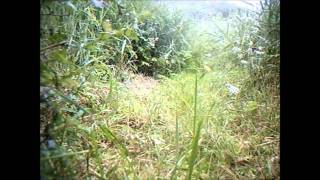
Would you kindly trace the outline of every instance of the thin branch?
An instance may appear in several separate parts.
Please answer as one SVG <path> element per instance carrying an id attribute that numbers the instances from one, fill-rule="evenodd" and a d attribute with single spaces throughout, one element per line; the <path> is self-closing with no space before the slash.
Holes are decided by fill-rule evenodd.
<path id="1" fill-rule="evenodd" d="M 263 146 L 277 142 L 279 140 L 275 140 L 271 141 L 264 143 L 256 145 L 256 147 Z"/>
<path id="2" fill-rule="evenodd" d="M 55 16 L 71 16 L 68 14 L 55 14 L 49 13 L 47 14 L 39 14 L 42 15 Z"/>
<path id="3" fill-rule="evenodd" d="M 67 41 L 63 41 L 55 44 L 50 45 L 47 47 L 40 50 L 40 52 L 44 51 L 48 49 L 49 49 L 63 45 L 67 43 Z"/>

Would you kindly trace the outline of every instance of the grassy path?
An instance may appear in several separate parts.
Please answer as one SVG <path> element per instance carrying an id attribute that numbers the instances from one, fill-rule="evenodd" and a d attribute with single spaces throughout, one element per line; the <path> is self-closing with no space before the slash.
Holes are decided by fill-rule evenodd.
<path id="1" fill-rule="evenodd" d="M 223 19 L 215 18 L 213 22 L 219 22 L 219 27 L 203 29 L 199 24 L 194 24 L 195 29 L 189 33 L 191 51 L 181 51 L 189 68 L 211 66 L 201 72 L 186 71 L 155 79 L 131 73 L 123 82 L 116 81 L 126 75 L 124 66 L 118 66 L 119 76 L 101 60 L 111 60 L 115 62 L 134 52 L 126 37 L 121 41 L 118 36 L 112 41 L 98 37 L 90 30 L 101 26 L 92 12 L 94 11 L 86 8 L 88 19 L 78 19 L 68 22 L 70 27 L 82 26 L 78 32 L 72 28 L 79 42 L 92 36 L 100 43 L 88 44 L 82 50 L 82 42 L 76 56 L 69 59 L 87 59 L 87 54 L 93 61 L 86 61 L 81 68 L 74 66 L 46 65 L 54 72 L 58 69 L 77 81 L 81 81 L 81 85 L 73 87 L 71 81 L 65 81 L 63 86 L 69 87 L 69 92 L 63 92 L 52 100 L 52 106 L 60 107 L 60 116 L 55 117 L 54 113 L 43 111 L 47 107 L 42 107 L 42 123 L 41 134 L 53 134 L 41 144 L 41 176 L 51 178 L 64 177 L 68 179 L 254 179 L 279 179 L 279 93 L 277 88 L 257 87 L 249 88 L 245 86 L 250 79 L 246 68 L 236 65 L 240 57 L 235 55 L 231 48 L 239 36 L 236 30 L 243 29 L 243 35 L 246 29 L 231 25 Z M 225 84 L 230 84 L 239 89 L 239 93 L 233 95 Z M 62 53 L 57 55 L 61 62 L 70 58 Z M 47 79 L 53 78 L 56 74 L 49 71 Z M 83 107 L 89 112 L 82 116 L 83 111 L 78 107 Z M 177 61 L 179 57 L 169 57 L 169 60 Z M 120 29 L 113 30 L 121 37 Z M 141 49 L 147 50 L 147 45 L 141 45 Z M 156 63 L 161 63 L 165 60 L 159 58 Z M 113 52 L 120 52 L 119 57 L 114 55 Z M 159 64 L 161 68 L 166 69 L 166 66 Z M 109 48 L 105 54 L 105 46 Z M 154 60 L 146 58 L 146 62 Z M 55 123 L 47 120 L 54 119 Z M 119 27 L 126 27 L 118 23 Z M 76 91 L 70 91 L 76 87 Z M 260 79 L 265 80 L 263 75 Z"/>
<path id="2" fill-rule="evenodd" d="M 203 76 L 199 75 L 198 84 L 197 117 L 194 118 L 194 103 L 195 73 L 183 73 L 167 78 L 156 80 L 139 75 L 131 81 L 125 84 L 117 83 L 113 85 L 112 99 L 109 106 L 97 106 L 97 115 L 84 118 L 82 126 L 88 129 L 92 137 L 89 141 L 95 146 L 97 153 L 92 157 L 91 166 L 97 168 L 97 173 L 107 177 L 123 177 L 128 176 L 132 178 L 137 177 L 141 179 L 156 178 L 176 178 L 180 179 L 186 177 L 190 166 L 190 157 L 192 153 L 193 131 L 193 121 L 204 121 L 199 135 L 198 150 L 195 155 L 192 177 L 200 177 L 204 179 L 211 179 L 208 177 L 222 177 L 236 179 L 243 177 L 250 178 L 265 176 L 272 177 L 277 169 L 276 157 L 273 151 L 277 147 L 276 137 L 268 129 L 268 122 L 261 120 L 261 124 L 253 118 L 245 119 L 250 116 L 258 116 L 256 113 L 259 107 L 252 102 L 240 101 L 239 97 L 230 94 L 224 84 L 229 83 L 241 88 L 247 74 L 243 70 L 235 68 L 229 70 L 217 68 L 207 73 Z M 112 131 L 113 135 L 107 134 L 98 126 L 102 125 Z"/>
<path id="3" fill-rule="evenodd" d="M 81 106 L 91 107 L 91 113 L 80 119 L 68 119 L 63 126 L 57 126 L 55 130 L 64 129 L 62 137 L 56 139 L 61 142 L 60 149 L 68 148 L 65 153 L 58 152 L 42 160 L 47 163 L 52 163 L 58 159 L 69 158 L 69 166 L 76 170 L 76 177 L 82 179 L 86 177 L 99 177 L 103 179 L 121 179 L 125 177 L 143 179 L 184 179 L 188 176 L 192 179 L 213 179 L 217 178 L 234 179 L 275 178 L 279 173 L 279 124 L 274 99 L 266 97 L 266 94 L 258 94 L 254 98 L 246 97 L 242 90 L 248 74 L 240 67 L 221 68 L 221 66 L 215 66 L 205 74 L 197 73 L 197 103 L 195 103 L 195 73 L 185 72 L 156 80 L 142 75 L 134 75 L 127 81 L 123 83 L 112 81 L 108 84 L 98 81 L 86 83 L 81 91 L 82 97 L 77 101 Z M 240 93 L 236 95 L 230 94 L 225 83 L 230 83 L 240 89 Z M 202 122 L 202 126 L 198 128 L 198 122 Z M 197 128 L 195 133 L 194 127 L 195 123 Z"/>

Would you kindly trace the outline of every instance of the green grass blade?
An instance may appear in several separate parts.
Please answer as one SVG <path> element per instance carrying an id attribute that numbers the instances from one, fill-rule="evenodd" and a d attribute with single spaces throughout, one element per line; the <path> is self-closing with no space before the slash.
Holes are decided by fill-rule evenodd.
<path id="1" fill-rule="evenodd" d="M 198 149 L 199 145 L 198 144 L 200 137 L 200 131 L 202 126 L 202 122 L 204 121 L 200 120 L 198 123 L 198 127 L 197 127 L 195 136 L 192 143 L 192 150 L 189 162 L 188 177 L 188 178 L 186 179 L 191 180 L 193 170 L 195 163 L 195 161 L 197 157 Z"/>
<path id="2" fill-rule="evenodd" d="M 188 178 L 190 180 L 191 180 L 192 173 L 195 162 L 197 155 L 198 148 L 198 144 L 200 137 L 200 132 L 202 124 L 203 121 L 201 119 L 198 123 L 198 127 L 196 128 L 197 110 L 197 85 L 198 83 L 197 74 L 195 74 L 195 98 L 194 111 L 194 115 L 193 128 L 194 126 L 193 134 L 194 136 L 192 144 L 192 150 L 191 155 L 189 161 Z"/>
<path id="3" fill-rule="evenodd" d="M 197 86 L 198 82 L 196 81 L 198 81 L 197 76 L 197 74 L 195 74 L 195 98 L 194 109 L 194 113 L 193 128 L 193 136 L 195 133 L 196 124 L 197 112 Z"/>
<path id="4" fill-rule="evenodd" d="M 122 156 L 123 156 L 127 157 L 128 155 L 128 151 L 126 147 L 121 142 L 112 132 L 108 127 L 101 125 L 99 125 L 99 126 L 102 131 L 104 136 L 118 146 L 120 150 Z"/>

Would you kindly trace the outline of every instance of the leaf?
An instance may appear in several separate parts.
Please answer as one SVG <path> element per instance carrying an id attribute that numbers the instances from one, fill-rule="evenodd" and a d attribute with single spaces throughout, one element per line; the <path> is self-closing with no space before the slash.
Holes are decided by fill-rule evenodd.
<path id="1" fill-rule="evenodd" d="M 204 70 L 207 72 L 211 72 L 212 71 L 210 67 L 206 65 L 204 65 Z"/>
<path id="2" fill-rule="evenodd" d="M 138 41 L 139 39 L 137 34 L 132 28 L 128 28 L 125 32 L 125 34 L 129 39 Z"/>
<path id="3" fill-rule="evenodd" d="M 89 50 L 90 51 L 96 51 L 97 49 L 95 44 L 93 43 L 87 43 L 89 44 L 85 45 L 85 49 Z"/>
<path id="4" fill-rule="evenodd" d="M 54 89 L 52 89 L 56 95 L 60 96 L 61 97 L 68 102 L 74 105 L 78 108 L 82 110 L 86 113 L 89 113 L 74 101 L 68 97 L 63 94 L 63 93 L 58 90 Z"/>
<path id="5" fill-rule="evenodd" d="M 122 45 L 121 52 L 121 56 L 122 54 L 123 56 L 124 52 L 126 45 L 126 40 L 124 40 Z"/>
<path id="6" fill-rule="evenodd" d="M 124 35 L 125 33 L 126 28 L 121 28 L 120 30 L 116 30 L 115 33 L 115 35 L 116 37 L 120 37 Z"/>
<path id="7" fill-rule="evenodd" d="M 75 116 L 75 118 L 77 118 L 81 117 L 86 113 L 81 109 L 80 109 Z"/>
<path id="8" fill-rule="evenodd" d="M 92 9 L 88 9 L 87 16 L 88 14 L 89 20 L 95 21 L 93 22 L 98 23 L 97 19 L 94 13 L 93 11 L 92 13 Z"/>
<path id="9" fill-rule="evenodd" d="M 152 17 L 152 13 L 149 11 L 143 11 L 139 17 L 139 21 L 142 22 L 146 20 L 147 19 L 153 18 Z"/>
<path id="10" fill-rule="evenodd" d="M 149 67 L 151 66 L 148 62 L 142 61 L 142 65 L 145 65 Z"/>
<path id="11" fill-rule="evenodd" d="M 101 41 L 105 41 L 109 39 L 110 37 L 110 35 L 106 33 L 102 33 L 98 35 L 98 40 Z"/>
<path id="12" fill-rule="evenodd" d="M 184 54 L 181 54 L 185 57 L 184 58 L 188 59 L 192 58 L 192 56 L 191 51 L 186 51 L 182 52 Z"/>
<path id="13" fill-rule="evenodd" d="M 41 84 L 53 84 L 54 82 L 55 75 L 51 72 L 49 71 L 43 71 L 42 73 L 41 71 L 40 81 L 41 79 Z"/>
<path id="14" fill-rule="evenodd" d="M 80 68 L 75 70 L 70 70 L 69 74 L 61 76 L 61 80 L 68 79 L 78 75 L 84 71 L 82 70 L 84 69 Z"/>
<path id="15" fill-rule="evenodd" d="M 108 21 L 103 22 L 103 26 L 102 24 L 104 31 L 109 33 L 113 32 L 112 27 L 112 23 L 111 25 L 110 21 L 106 20 Z"/>
<path id="16" fill-rule="evenodd" d="M 256 109 L 257 109 L 258 105 L 256 101 L 249 101 L 247 105 L 247 109 L 248 111 L 252 111 Z"/>
<path id="17" fill-rule="evenodd" d="M 67 1 L 66 4 L 74 10 L 76 11 L 77 9 L 71 1 Z"/>
<path id="18" fill-rule="evenodd" d="M 78 85 L 77 81 L 70 79 L 63 79 L 62 81 L 61 79 L 61 84 L 62 86 L 68 88 L 72 88 L 70 89 L 77 87 Z"/>
<path id="19" fill-rule="evenodd" d="M 53 73 L 54 71 L 51 67 L 43 63 L 41 63 L 40 66 L 40 72 L 43 73 Z"/>
<path id="20" fill-rule="evenodd" d="M 198 123 L 198 126 L 195 133 L 195 137 L 193 138 L 192 145 L 192 149 L 190 158 L 189 162 L 188 173 L 188 178 L 186 179 L 191 180 L 192 176 L 192 174 L 195 163 L 198 153 L 199 145 L 200 133 L 203 121 L 201 119 Z"/>
<path id="21" fill-rule="evenodd" d="M 99 125 L 100 129 L 102 130 L 103 134 L 107 139 L 111 141 L 115 144 L 119 146 L 120 152 L 121 152 L 123 156 L 128 156 L 128 152 L 129 152 L 125 146 L 124 145 L 124 144 L 119 141 L 119 140 L 112 132 L 108 127 L 101 125 Z"/>
<path id="22" fill-rule="evenodd" d="M 48 38 L 48 39 L 49 42 L 53 43 L 57 43 L 62 41 L 66 39 L 68 37 L 66 35 L 62 34 L 54 34 L 52 35 Z"/>
<path id="23" fill-rule="evenodd" d="M 80 65 L 85 66 L 95 61 L 93 60 L 95 59 L 87 59 Z"/>
<path id="24" fill-rule="evenodd" d="M 61 50 L 59 51 L 55 51 L 52 55 L 52 59 L 53 61 L 57 61 L 63 64 L 70 64 L 68 65 L 73 64 L 67 60 L 67 54 L 66 50 Z"/>
<path id="25" fill-rule="evenodd" d="M 164 55 L 164 59 L 168 59 L 168 58 L 170 55 L 172 51 L 173 50 L 170 50 Z"/>

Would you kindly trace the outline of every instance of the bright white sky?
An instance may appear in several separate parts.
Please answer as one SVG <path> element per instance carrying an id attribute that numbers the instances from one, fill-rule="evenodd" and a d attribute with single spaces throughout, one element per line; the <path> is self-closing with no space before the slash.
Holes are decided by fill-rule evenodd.
<path id="1" fill-rule="evenodd" d="M 199 30 L 202 31 L 206 30 L 211 31 L 215 30 L 215 26 L 212 27 L 212 24 L 210 20 L 205 18 L 204 19 L 200 18 L 198 20 L 197 17 L 210 17 L 210 14 L 221 11 L 235 9 L 245 9 L 255 11 L 259 11 L 260 7 L 260 0 L 153 0 L 155 1 L 166 6 L 170 9 L 177 9 L 181 10 L 185 17 L 193 18 L 197 19 L 194 19 L 196 23 L 198 23 Z"/>
<path id="2" fill-rule="evenodd" d="M 214 4 L 219 7 L 228 8 L 244 8 L 248 9 L 253 10 L 259 7 L 259 0 L 211 0 L 213 1 L 208 1 Z"/>
<path id="3" fill-rule="evenodd" d="M 253 10 L 257 10 L 259 7 L 259 1 L 261 0 L 154 0 L 159 2 L 162 4 L 166 4 L 168 7 L 176 9 L 180 9 L 186 11 L 190 10 L 191 11 L 197 10 L 201 11 L 212 10 L 236 9 L 237 8 Z"/>

